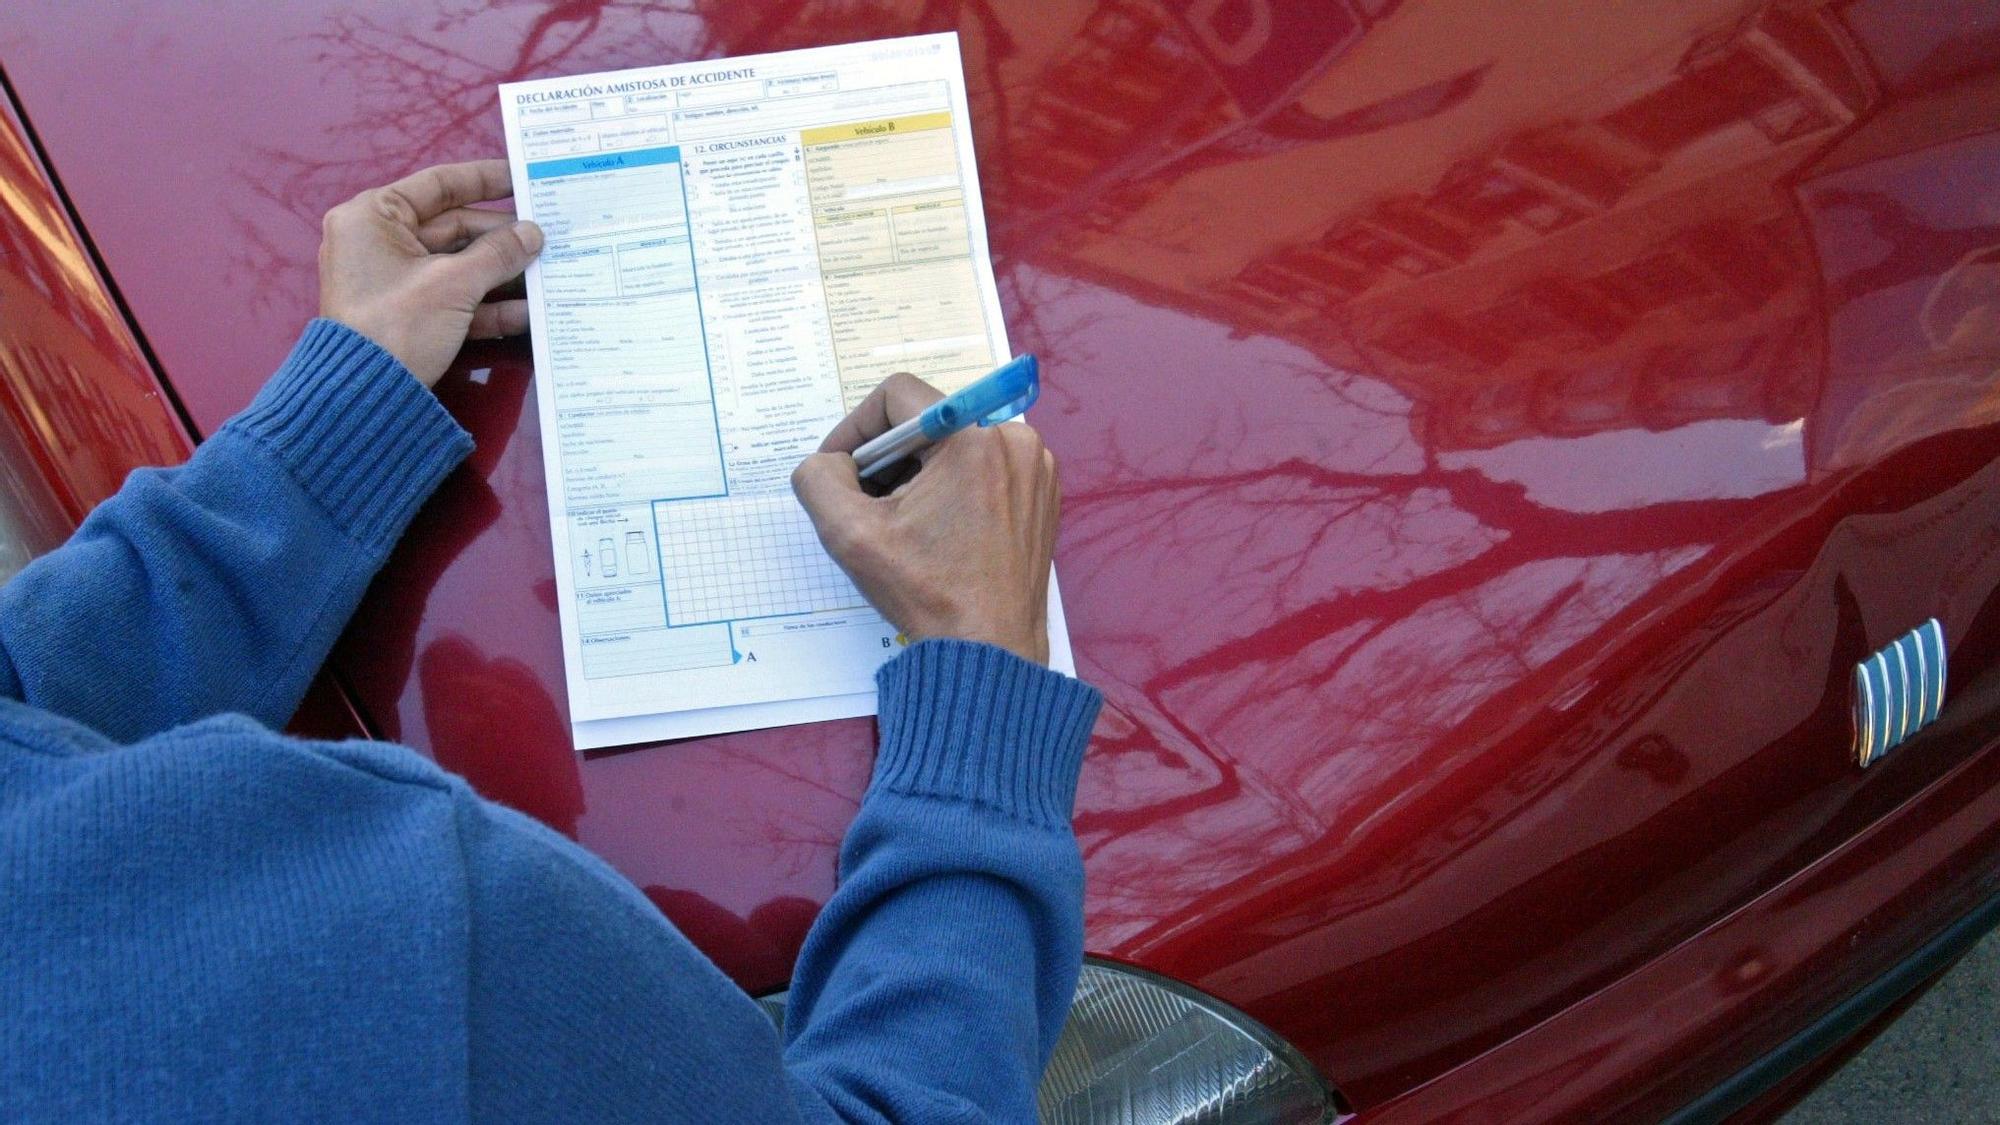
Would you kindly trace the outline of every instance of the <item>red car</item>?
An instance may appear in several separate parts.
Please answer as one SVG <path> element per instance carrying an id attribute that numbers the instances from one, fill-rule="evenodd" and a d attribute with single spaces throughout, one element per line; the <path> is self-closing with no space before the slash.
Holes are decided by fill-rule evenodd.
<path id="1" fill-rule="evenodd" d="M 209 9 L 13 0 L 0 10 L 0 471 L 0 554 L 10 568 L 55 542 L 134 465 L 174 460 L 248 401 L 312 309 L 319 214 L 336 200 L 430 162 L 501 153 L 497 82 L 949 29 L 961 33 L 996 271 L 1014 345 L 1043 355 L 1051 381 L 1036 420 L 1063 463 L 1068 501 L 1058 560 L 1080 672 L 1107 695 L 1078 798 L 1092 969 L 1042 1100 L 1048 1120 L 1253 1121 L 1765 1118 L 1791 1102 L 1884 1025 L 2000 916 L 2000 9 L 1982 0 L 1319 0 L 800 0 L 655 6 L 631 0 L 372 0 Z M 525 343 L 472 345 L 439 390 L 480 446 L 426 510 L 365 602 L 296 728 L 402 740 L 604 855 L 750 992 L 782 990 L 868 772 L 874 727 L 865 719 L 578 755 L 569 742 L 536 416 Z"/>

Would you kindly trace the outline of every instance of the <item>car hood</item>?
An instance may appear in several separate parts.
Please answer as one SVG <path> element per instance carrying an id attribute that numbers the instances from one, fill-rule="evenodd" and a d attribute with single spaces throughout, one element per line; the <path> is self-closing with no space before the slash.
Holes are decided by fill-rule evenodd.
<path id="1" fill-rule="evenodd" d="M 1484 3 L 1271 4 L 1281 35 L 1192 3 L 633 5 L 619 2 L 239 4 L 205 10 L 16 0 L 0 16 L 0 57 L 51 162 L 165 375 L 205 432 L 245 405 L 313 309 L 318 215 L 343 197 L 431 162 L 501 153 L 496 82 L 935 30 L 961 31 L 995 264 L 1013 347 L 1045 357 L 1047 386 L 1036 420 L 1061 460 L 1067 499 L 1058 562 L 1080 673 L 1107 696 L 1077 799 L 1091 947 L 1216 992 L 1289 1036 L 1362 1105 L 1401 1091 L 1498 1043 L 1697 932 L 1921 788 L 1935 770 L 1856 772 L 1847 762 L 1846 671 L 1876 646 L 1934 613 L 1955 637 L 1982 621 L 2000 558 L 1953 555 L 1995 505 L 1993 399 L 1973 375 L 1992 340 L 1994 218 L 1975 185 L 1998 160 L 1990 58 L 1941 5 L 1910 18 L 1899 5 Z M 531 364 L 523 342 L 473 344 L 439 389 L 479 443 L 396 551 L 337 650 L 333 667 L 372 723 L 604 855 L 747 988 L 778 986 L 834 876 L 837 847 L 870 772 L 873 724 L 850 720 L 579 756 L 569 746 Z"/>

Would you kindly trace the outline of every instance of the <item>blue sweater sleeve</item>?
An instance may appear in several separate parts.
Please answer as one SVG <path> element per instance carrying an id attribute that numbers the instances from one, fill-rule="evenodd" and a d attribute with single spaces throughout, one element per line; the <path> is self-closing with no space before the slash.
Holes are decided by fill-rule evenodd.
<path id="1" fill-rule="evenodd" d="M 841 850 L 841 885 L 808 934 L 795 974 L 787 1019 L 786 1065 L 808 1101 L 840 1121 L 1032 1121 L 1039 1078 L 1066 1018 L 1082 956 L 1082 866 L 1069 821 L 1081 759 L 1101 701 L 1095 689 L 994 647 L 955 640 L 920 641 L 879 674 L 881 743 L 871 785 Z"/>
<path id="2" fill-rule="evenodd" d="M 118 740 L 129 741 L 214 713 L 241 711 L 275 727 L 288 719 L 376 570 L 422 501 L 471 448 L 470 438 L 401 364 L 366 338 L 333 321 L 315 320 L 250 408 L 224 425 L 179 468 L 136 470 L 118 493 L 96 508 L 64 546 L 35 561 L 0 590 L 0 693 L 87 724 Z"/>
<path id="3" fill-rule="evenodd" d="M 1067 1013 L 1081 959 L 1081 865 L 1068 821 L 1080 759 L 1100 701 L 1094 689 L 987 645 L 926 640 L 889 663 L 880 675 L 882 741 L 873 779 L 842 850 L 842 882 L 811 930 L 796 969 L 783 1047 L 768 1020 L 629 884 L 574 844 L 510 811 L 468 799 L 459 822 L 471 893 L 470 1096 L 475 1120 L 937 1123 L 1033 1121 L 1038 1081 Z"/>

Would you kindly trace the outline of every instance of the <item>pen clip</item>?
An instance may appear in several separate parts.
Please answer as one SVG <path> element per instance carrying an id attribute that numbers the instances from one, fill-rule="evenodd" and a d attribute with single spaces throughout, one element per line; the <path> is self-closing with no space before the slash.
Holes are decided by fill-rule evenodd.
<path id="1" fill-rule="evenodd" d="M 997 392 L 1011 395 L 1008 399 L 982 416 L 978 425 L 989 426 L 1009 420 L 1025 412 L 1038 398 L 1040 389 L 1037 357 L 1030 352 L 1017 357 L 994 374 L 1000 386 Z"/>
<path id="2" fill-rule="evenodd" d="M 981 427 L 1006 421 L 1022 413 L 1035 402 L 1039 394 L 1038 360 L 1033 354 L 1023 354 L 972 384 L 931 406 L 922 415 L 922 430 L 933 440 L 939 440 L 976 421 Z"/>

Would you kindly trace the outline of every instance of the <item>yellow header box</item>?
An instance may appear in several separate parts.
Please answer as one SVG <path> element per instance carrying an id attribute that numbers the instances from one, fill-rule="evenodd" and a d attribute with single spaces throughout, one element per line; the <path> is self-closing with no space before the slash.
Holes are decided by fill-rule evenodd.
<path id="1" fill-rule="evenodd" d="M 806 129 L 801 132 L 802 144 L 807 146 L 890 136 L 912 132 L 950 127 L 950 112 L 941 111 L 880 120 Z"/>

